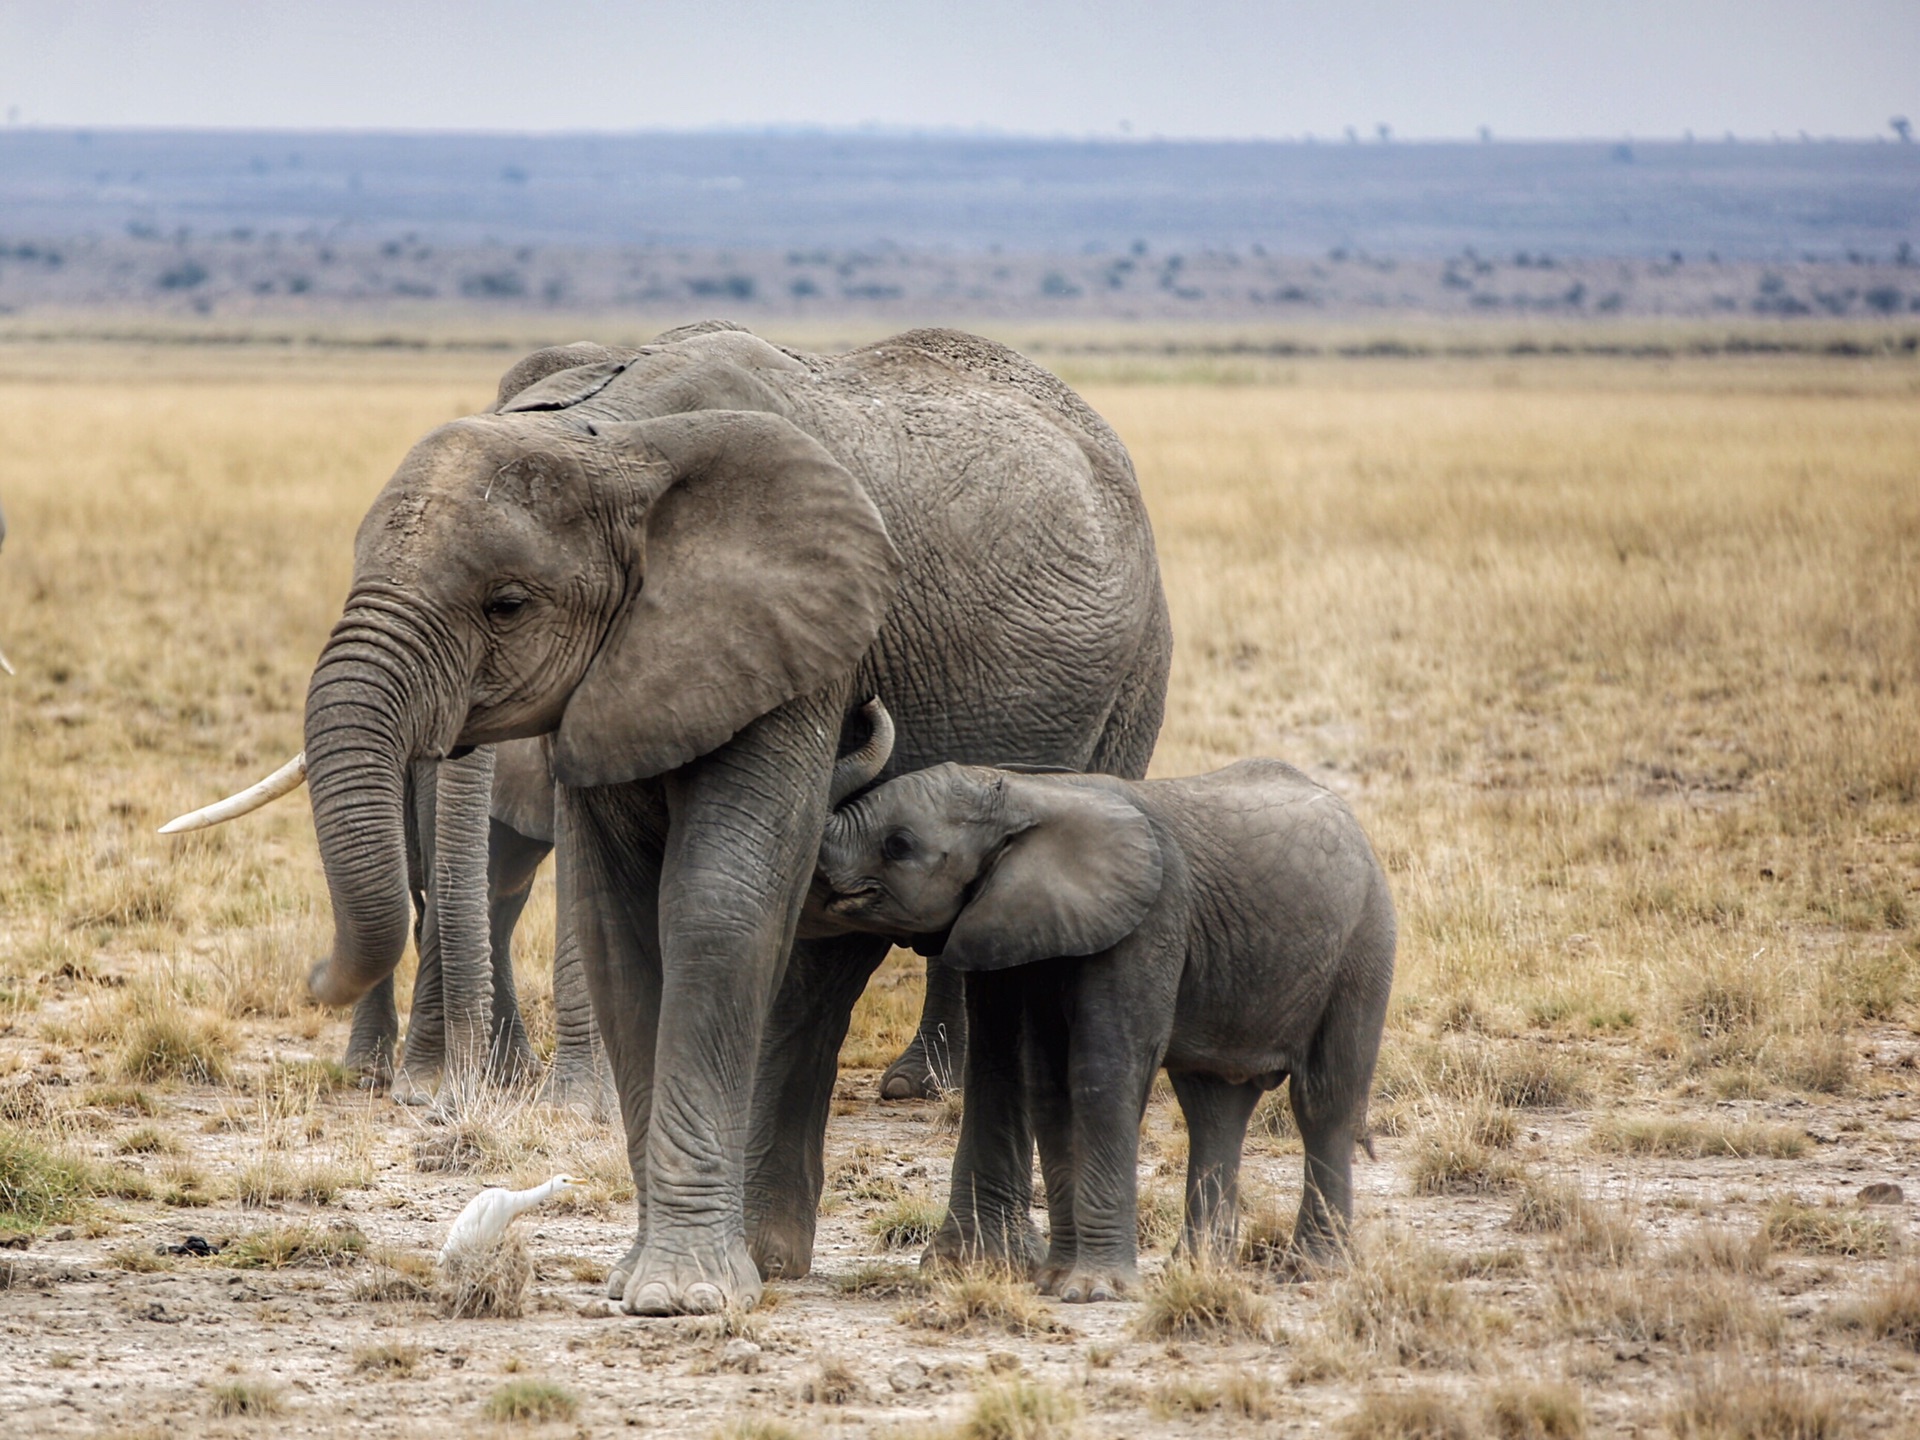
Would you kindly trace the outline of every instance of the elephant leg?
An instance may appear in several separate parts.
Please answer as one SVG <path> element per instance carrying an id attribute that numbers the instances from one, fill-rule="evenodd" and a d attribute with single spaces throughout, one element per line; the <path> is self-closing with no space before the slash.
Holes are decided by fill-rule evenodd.
<path id="1" fill-rule="evenodd" d="M 763 1278 L 796 1278 L 810 1271 L 819 1200 L 824 1182 L 824 1139 L 841 1048 L 856 1000 L 890 948 L 886 940 L 872 936 L 852 935 L 796 943 L 767 1023 L 756 1074 L 744 1204 L 749 1249 Z"/>
<path id="2" fill-rule="evenodd" d="M 488 833 L 487 886 L 492 989 L 491 1024 L 488 1069 L 490 1076 L 513 1084 L 531 1075 L 538 1068 L 518 1005 L 512 958 L 513 935 L 528 899 L 539 867 L 553 847 L 551 843 L 525 836 L 497 820 L 490 820 Z"/>
<path id="3" fill-rule="evenodd" d="M 408 766 L 407 795 L 409 885 L 415 904 L 414 938 L 416 953 L 416 972 L 400 1062 L 393 1077 L 392 1096 L 398 1102 L 415 1105 L 428 1103 L 437 1089 L 446 1065 L 445 1000 L 442 992 L 438 918 L 432 899 L 439 762 L 421 759 Z"/>
<path id="4" fill-rule="evenodd" d="M 966 978 L 968 1033 L 966 1102 L 953 1166 L 948 1213 L 923 1258 L 923 1266 L 983 1263 L 1003 1266 L 1019 1276 L 1030 1274 L 1039 1256 L 1039 1239 L 1031 1219 L 1033 1141 L 1022 1076 L 1023 982 L 1017 970 L 970 973 Z"/>
<path id="5" fill-rule="evenodd" d="M 666 775 L 663 787 L 671 816 L 659 885 L 661 973 L 654 1094 L 647 1140 L 649 1227 L 647 1245 L 627 1282 L 625 1308 L 639 1314 L 699 1313 L 757 1304 L 763 1284 L 747 1246 L 744 1225 L 745 1161 L 756 1066 L 770 1006 L 816 864 L 844 694 L 838 690 L 784 705 L 760 718 L 702 761 Z"/>
<path id="6" fill-rule="evenodd" d="M 343 1060 L 344 1068 L 356 1073 L 362 1086 L 371 1089 L 385 1088 L 392 1082 L 395 1045 L 399 1038 L 394 981 L 390 974 L 359 1000 L 353 1008 L 348 1045 Z"/>
<path id="7" fill-rule="evenodd" d="M 1189 1145 L 1181 1253 L 1196 1260 L 1230 1263 L 1235 1254 L 1238 1208 L 1237 1182 L 1247 1126 L 1264 1088 L 1253 1082 L 1236 1083 L 1196 1072 L 1173 1072 L 1170 1078 L 1187 1124 Z"/>
<path id="8" fill-rule="evenodd" d="M 647 1144 L 652 1110 L 661 983 L 658 849 L 664 817 L 624 814 L 632 786 L 582 792 L 558 787 L 556 794 L 556 902 L 558 913 L 569 918 L 569 929 L 616 1088 L 635 1193 L 636 1235 L 631 1247 L 609 1270 L 608 1297 L 620 1300 L 647 1246 L 649 1223 Z"/>
<path id="9" fill-rule="evenodd" d="M 1024 1049 L 1025 1083 L 1045 1186 L 1049 1225 L 1046 1253 L 1035 1278 L 1042 1293 L 1053 1294 L 1076 1265 L 1079 1243 L 1074 1219 L 1077 1167 L 1073 1138 L 1073 1106 L 1069 1079 L 1070 1039 L 1063 997 L 1057 986 L 1037 982 L 1030 985 L 1027 1003 L 1028 1031 Z"/>
<path id="10" fill-rule="evenodd" d="M 1315 1264 L 1337 1262 L 1344 1252 L 1352 1215 L 1352 1162 L 1354 1145 L 1363 1137 L 1374 1070 L 1390 992 L 1395 939 L 1394 917 L 1383 886 L 1377 886 L 1374 904 L 1349 941 L 1341 970 L 1304 1065 L 1295 1068 L 1289 1079 L 1289 1101 L 1302 1137 L 1305 1159 L 1303 1192 L 1289 1251 Z"/>
<path id="11" fill-rule="evenodd" d="M 412 767 L 420 861 L 427 881 L 424 915 L 419 931 L 419 967 L 402 1068 L 395 1078 L 394 1096 L 411 1103 L 430 1098 L 450 1078 L 457 1084 L 475 1084 L 483 1077 L 488 1053 L 492 987 L 485 895 L 487 809 L 492 789 L 492 750 L 483 746 L 458 760 L 418 761 Z"/>
<path id="12" fill-rule="evenodd" d="M 905 1051 L 888 1067 L 880 1082 L 880 1094 L 887 1099 L 934 1098 L 961 1085 L 960 1063 L 966 1052 L 966 1015 L 964 978 L 961 973 L 929 957 L 926 963 L 925 997 L 917 1032 Z"/>
<path id="13" fill-rule="evenodd" d="M 1095 987 L 1076 996 L 1067 1083 L 1073 1097 L 1072 1126 L 1076 1173 L 1074 1219 L 1077 1247 L 1073 1269 L 1058 1281 L 1056 1292 L 1062 1301 L 1081 1302 L 1115 1300 L 1138 1288 L 1137 1175 L 1140 1125 L 1165 1037 L 1138 1033 L 1131 1008 Z"/>
<path id="14" fill-rule="evenodd" d="M 546 1103 L 580 1110 L 596 1121 L 605 1121 L 614 1110 L 616 1096 L 612 1071 L 596 1024 L 577 929 L 566 906 L 557 906 L 553 988 L 556 1022 L 556 1047 L 540 1099 Z M 564 853 L 556 852 L 556 889 L 569 863 Z"/>

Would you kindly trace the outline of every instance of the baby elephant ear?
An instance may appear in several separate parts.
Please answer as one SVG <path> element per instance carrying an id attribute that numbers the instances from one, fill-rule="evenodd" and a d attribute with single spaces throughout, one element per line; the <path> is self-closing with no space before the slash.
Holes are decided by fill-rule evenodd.
<path id="1" fill-rule="evenodd" d="M 1160 845 L 1144 813 L 1126 795 L 1100 785 L 1035 777 L 1007 776 L 1006 812 L 1014 826 L 1031 820 L 1009 840 L 953 926 L 940 959 L 959 970 L 996 970 L 1049 958 L 1091 955 L 1117 944 L 1142 922 L 1162 887 L 1163 865 Z"/>
<path id="2" fill-rule="evenodd" d="M 627 601 L 567 704 L 552 750 L 555 779 L 572 787 L 612 784 L 664 773 L 716 748 L 761 715 L 852 672 L 876 636 L 893 594 L 898 558 L 878 511 L 859 483 L 822 445 L 785 419 L 765 413 L 710 410 L 600 426 L 585 453 L 603 445 L 609 497 L 624 487 L 636 553 Z"/>

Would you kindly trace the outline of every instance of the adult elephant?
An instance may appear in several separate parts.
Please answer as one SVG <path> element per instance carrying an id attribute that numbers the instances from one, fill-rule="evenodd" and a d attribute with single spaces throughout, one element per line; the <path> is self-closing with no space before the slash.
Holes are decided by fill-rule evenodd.
<path id="1" fill-rule="evenodd" d="M 842 727 L 868 696 L 881 696 L 899 727 L 890 770 L 990 759 L 1141 774 L 1160 722 L 1171 643 L 1150 530 L 1124 446 L 1072 390 L 1008 349 L 955 331 L 918 330 L 837 358 L 783 351 L 733 326 L 677 330 L 636 351 L 570 346 L 530 356 L 503 379 L 497 411 L 440 427 L 412 450 L 360 526 L 350 597 L 311 679 L 305 725 L 314 817 L 335 911 L 335 948 L 309 981 L 323 1002 L 352 1003 L 392 972 L 407 939 L 404 776 L 410 763 L 533 735 L 552 737 L 561 888 L 616 1081 L 638 1196 L 638 1237 L 611 1280 L 634 1313 L 703 1312 L 758 1300 L 761 1273 L 799 1274 L 809 1267 L 827 1106 L 852 1003 L 888 946 L 872 936 L 824 933 L 793 943 L 820 838 Z M 1015 1029 L 987 986 L 969 986 L 968 1101 L 1020 1114 Z M 977 1156 L 982 1234 L 1027 1226 L 1032 1145 L 1024 1121 L 1002 1128 L 993 1155 Z"/>

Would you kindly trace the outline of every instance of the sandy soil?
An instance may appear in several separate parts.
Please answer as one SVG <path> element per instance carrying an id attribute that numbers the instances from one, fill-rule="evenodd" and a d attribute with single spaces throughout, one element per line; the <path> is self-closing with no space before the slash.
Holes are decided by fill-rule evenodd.
<path id="1" fill-rule="evenodd" d="M 156 1273 L 128 1273 L 116 1257 L 201 1235 L 218 1242 L 280 1220 L 356 1226 L 374 1247 L 428 1254 L 480 1179 L 417 1172 L 411 1156 L 428 1127 L 419 1112 L 347 1092 L 324 1103 L 330 1112 L 369 1110 L 376 1135 L 376 1183 L 325 1206 L 175 1210 L 151 1203 L 110 1205 L 106 1224 L 65 1228 L 0 1261 L 0 1320 L 11 1361 L 0 1374 L 0 1410 L 15 1435 L 293 1433 L 386 1436 L 472 1433 L 491 1394 L 513 1378 L 557 1379 L 581 1401 L 577 1416 L 552 1432 L 598 1434 L 626 1425 L 657 1435 L 706 1435 L 740 1416 L 780 1417 L 801 1433 L 869 1433 L 961 1417 L 982 1377 L 1019 1371 L 1080 1397 L 1086 1436 L 1324 1432 L 1350 1408 L 1354 1386 L 1333 1377 L 1302 1384 L 1293 1342 L 1315 1330 L 1325 1282 L 1267 1283 L 1286 1337 L 1276 1344 L 1151 1341 L 1135 1335 L 1139 1305 L 1051 1306 L 1058 1333 L 953 1335 L 915 1325 L 912 1297 L 862 1298 L 835 1287 L 862 1267 L 912 1258 L 882 1249 L 867 1229 L 881 1202 L 852 1200 L 831 1184 L 814 1276 L 771 1286 L 766 1308 L 732 1321 L 611 1317 L 598 1285 L 569 1275 L 575 1256 L 603 1263 L 621 1252 L 631 1231 L 624 1205 L 522 1220 L 539 1269 L 526 1314 L 517 1320 L 444 1320 L 428 1303 L 354 1298 L 373 1262 L 235 1272 L 216 1259 L 172 1258 Z M 1780 1192 L 1850 1199 L 1867 1182 L 1891 1181 L 1920 1196 L 1920 1121 L 1902 1084 L 1920 1049 L 1904 1030 L 1866 1036 L 1878 1093 L 1868 1100 L 1700 1103 L 1700 1115 L 1786 1121 L 1808 1132 L 1814 1148 L 1795 1160 L 1597 1158 L 1584 1150 L 1582 1112 L 1528 1112 L 1513 1154 L 1534 1169 L 1578 1174 L 1591 1191 L 1629 1203 L 1650 1243 L 1708 1220 L 1747 1225 Z M 1462 1282 L 1510 1320 L 1519 1347 L 1546 1369 L 1582 1378 L 1598 1433 L 1633 1433 L 1688 1357 L 1679 1345 L 1606 1339 L 1527 1342 L 1548 1308 L 1545 1241 L 1511 1231 L 1509 1196 L 1413 1196 L 1403 1170 L 1408 1141 L 1380 1137 L 1376 1162 L 1359 1161 L 1362 1221 L 1402 1227 L 1460 1260 L 1524 1248 L 1496 1277 Z M 954 1139 L 938 1104 L 877 1102 L 875 1071 L 844 1074 L 830 1136 L 828 1176 L 849 1166 L 893 1179 L 908 1193 L 943 1194 Z M 1827 1346 L 1813 1320 L 1889 1260 L 1781 1255 L 1765 1281 L 1789 1323 L 1776 1363 L 1792 1367 Z M 1155 1416 L 1154 1392 L 1171 1380 L 1244 1371 L 1267 1375 L 1280 1391 L 1273 1420 Z M 1910 1356 L 1868 1353 L 1853 1361 L 1887 1433 L 1920 1421 L 1920 1377 Z M 1298 1191 L 1298 1154 L 1285 1141 L 1257 1138 L 1248 1155 L 1248 1189 L 1290 1206 Z M 215 1418 L 213 1388 L 238 1376 L 278 1386 L 279 1415 Z M 1143 1185 L 1167 1185 L 1155 1154 L 1175 1141 L 1176 1111 L 1158 1098 L 1147 1117 Z M 837 1360 L 856 1378 L 856 1392 L 839 1405 L 805 1399 L 824 1365 Z M 417 1348 L 417 1364 L 403 1377 L 360 1368 L 362 1351 L 381 1343 Z M 197 1160 L 244 1159 L 246 1134 L 195 1137 Z M 178 1116 L 221 1114 L 218 1091 L 177 1095 Z M 1441 1382 L 1472 1388 L 1474 1375 Z"/>

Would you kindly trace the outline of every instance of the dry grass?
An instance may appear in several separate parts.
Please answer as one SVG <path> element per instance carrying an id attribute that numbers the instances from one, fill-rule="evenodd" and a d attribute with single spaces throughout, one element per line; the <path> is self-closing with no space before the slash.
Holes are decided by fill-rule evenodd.
<path id="1" fill-rule="evenodd" d="M 525 1241 L 511 1229 L 500 1241 L 490 1246 L 455 1248 L 442 1262 L 435 1287 L 441 1313 L 450 1318 L 517 1318 L 522 1314 L 535 1269 Z"/>
<path id="2" fill-rule="evenodd" d="M 496 1389 L 485 1403 L 483 1413 L 488 1420 L 510 1424 L 535 1424 L 572 1419 L 578 1412 L 580 1402 L 570 1389 L 556 1382 L 542 1379 L 524 1379 L 510 1382 Z"/>
<path id="3" fill-rule="evenodd" d="M 1142 1335 L 1159 1338 L 1274 1341 L 1280 1332 L 1271 1307 L 1241 1273 L 1225 1265 L 1176 1259 L 1168 1264 L 1148 1282 L 1136 1326 Z"/>
<path id="4" fill-rule="evenodd" d="M 983 1385 L 976 1393 L 972 1407 L 957 1433 L 956 1440 L 1066 1440 L 1076 1432 L 1080 1406 L 1072 1396 L 1044 1383 L 1018 1377 Z"/>
<path id="5" fill-rule="evenodd" d="M 1187 774 L 1249 753 L 1283 755 L 1353 798 L 1388 869 L 1401 919 L 1399 966 L 1373 1117 L 1398 1223 L 1422 1219 L 1427 1244 L 1368 1230 L 1379 1171 L 1360 1190 L 1361 1242 L 1348 1269 L 1277 1290 L 1295 1372 L 1336 1385 L 1319 1414 L 1356 1435 L 1577 1434 L 1559 1381 L 1511 1387 L 1573 1363 L 1605 1429 L 1621 1376 L 1633 1376 L 1633 1424 L 1691 1435 L 1831 1433 L 1852 1414 L 1813 1378 L 1749 1406 L 1682 1368 L 1683 1351 L 1771 1360 L 1814 1342 L 1860 1364 L 1902 1364 L 1919 1328 L 1909 1272 L 1872 1279 L 1898 1223 L 1844 1206 L 1768 1204 L 1835 1184 L 1832 1114 L 1861 1114 L 1879 1154 L 1911 1143 L 1910 1076 L 1885 1069 L 1920 1017 L 1920 840 L 1920 588 L 1920 370 L 1901 361 L 1261 363 L 1258 385 L 1103 384 L 1087 391 L 1132 447 L 1153 516 L 1179 643 L 1156 773 Z M 344 1198 L 381 1237 L 427 1226 L 417 1201 L 453 1173 L 523 1184 L 563 1169 L 591 1180 L 566 1215 L 624 1229 L 632 1193 L 619 1134 L 484 1095 L 405 1115 L 341 1087 L 342 1019 L 305 1003 L 300 976 L 329 941 L 327 903 L 305 808 L 291 801 L 231 829 L 162 841 L 151 827 L 276 765 L 297 746 L 307 671 L 337 611 L 359 516 L 400 453 L 431 425 L 484 404 L 505 356 L 314 355 L 91 349 L 45 359 L 13 345 L 0 358 L 0 488 L 13 529 L 0 572 L 1 638 L 21 670 L 0 701 L 0 1230 L 33 1230 L 35 1253 L 0 1255 L 9 1296 L 46 1280 L 62 1226 L 129 1256 L 188 1224 L 218 1238 L 259 1224 L 229 1198 L 298 1208 Z M 214 1263 L 279 1267 L 362 1318 L 426 1324 L 432 1274 L 410 1248 L 357 1249 L 294 1213 Z M 1056 1313 L 1022 1283 L 881 1269 L 843 1277 L 845 1301 L 893 1308 L 969 1358 L 1050 1340 Z M 921 961 L 896 952 L 856 1009 L 842 1063 L 875 1070 L 906 1044 L 919 1006 Z M 1246 1205 L 1247 1253 L 1267 1263 L 1284 1249 L 1299 1169 L 1282 1094 L 1261 1108 L 1251 1149 L 1277 1193 Z M 540 882 L 523 929 L 527 1012 L 537 1045 L 550 1043 L 551 885 Z M 1182 1139 L 1159 1120 L 1141 1214 L 1147 1248 L 1172 1240 Z M 844 1228 L 910 1198 L 889 1163 L 834 1189 Z M 905 1114 L 888 1144 L 948 1148 L 961 1103 L 956 1095 Z M 1398 1368 L 1473 1371 L 1471 1393 L 1402 1389 Z M 1242 1357 L 1216 1357 L 1170 1407 L 1194 1414 Z M 423 1364 L 408 1386 L 472 1385 L 475 1371 Z M 1139 1386 L 1111 1428 L 1141 1429 L 1157 1392 Z M 1791 1125 L 1760 1103 L 1808 1098 Z M 868 1076 L 834 1103 L 866 1112 Z"/>
<path id="6" fill-rule="evenodd" d="M 1699 1371 L 1690 1378 L 1680 1398 L 1668 1410 L 1666 1421 L 1674 1440 L 1838 1440 L 1855 1432 L 1854 1407 L 1819 1375 L 1756 1369 L 1743 1365 Z"/>
<path id="7" fill-rule="evenodd" d="M 901 1320 L 916 1327 L 963 1334 L 1002 1333 L 1024 1336 L 1070 1332 L 1068 1327 L 1054 1317 L 1047 1303 L 1039 1297 L 1023 1276 L 1015 1276 L 988 1266 L 979 1266 L 935 1279 L 921 1302 L 902 1312 Z"/>

